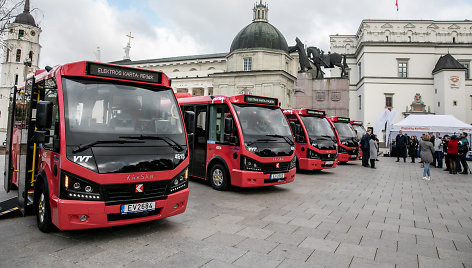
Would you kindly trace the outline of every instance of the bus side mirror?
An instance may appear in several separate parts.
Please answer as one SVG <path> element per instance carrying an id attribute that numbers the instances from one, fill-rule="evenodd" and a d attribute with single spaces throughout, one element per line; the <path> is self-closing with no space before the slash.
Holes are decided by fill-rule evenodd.
<path id="1" fill-rule="evenodd" d="M 224 131 L 225 135 L 227 134 L 231 135 L 232 132 L 233 134 L 233 118 L 229 117 L 226 117 L 224 122 L 225 126 L 224 127 Z"/>
<path id="2" fill-rule="evenodd" d="M 41 143 L 45 143 L 49 142 L 49 136 L 47 131 L 37 130 L 35 130 L 32 139 L 34 143 L 36 143 L 40 144 Z"/>
<path id="3" fill-rule="evenodd" d="M 186 127 L 187 133 L 187 134 L 194 133 L 195 131 L 195 113 L 192 111 L 185 111 L 184 116 L 184 122 Z"/>
<path id="4" fill-rule="evenodd" d="M 52 102 L 48 101 L 40 101 L 37 103 L 36 112 L 36 127 L 39 129 L 50 129 L 52 125 L 52 116 L 53 106 Z"/>

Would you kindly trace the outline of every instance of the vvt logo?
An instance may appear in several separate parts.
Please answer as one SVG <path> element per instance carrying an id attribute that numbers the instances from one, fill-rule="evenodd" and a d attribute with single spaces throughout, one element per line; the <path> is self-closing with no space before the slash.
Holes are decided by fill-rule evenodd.
<path id="1" fill-rule="evenodd" d="M 74 162 L 88 162 L 92 156 L 74 156 L 73 159 Z"/>

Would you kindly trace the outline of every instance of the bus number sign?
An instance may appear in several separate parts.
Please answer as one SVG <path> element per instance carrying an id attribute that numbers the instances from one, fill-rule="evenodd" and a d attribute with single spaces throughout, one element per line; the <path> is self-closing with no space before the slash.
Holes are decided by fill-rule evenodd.
<path id="1" fill-rule="evenodd" d="M 272 105 L 277 106 L 278 104 L 278 99 L 274 98 L 269 98 L 256 96 L 246 95 L 244 97 L 244 102 L 249 103 L 261 104 L 268 105 Z"/>
<path id="2" fill-rule="evenodd" d="M 325 116 L 326 115 L 324 111 L 313 110 L 309 110 L 309 109 L 305 112 L 309 115 L 321 116 Z"/>
<path id="3" fill-rule="evenodd" d="M 162 84 L 162 74 L 158 72 L 147 71 L 131 68 L 103 64 L 93 63 L 88 63 L 86 74 L 95 76 L 128 80 L 144 82 Z"/>

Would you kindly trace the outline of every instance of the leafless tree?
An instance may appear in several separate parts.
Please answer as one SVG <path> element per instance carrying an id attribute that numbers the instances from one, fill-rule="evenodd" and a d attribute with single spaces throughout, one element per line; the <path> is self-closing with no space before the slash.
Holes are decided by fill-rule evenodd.
<path id="1" fill-rule="evenodd" d="M 8 25 L 12 22 L 17 15 L 21 13 L 25 2 L 24 0 L 0 0 L 0 43 L 1 41 L 0 45 L 3 46 L 4 44 L 3 40 L 8 29 Z"/>

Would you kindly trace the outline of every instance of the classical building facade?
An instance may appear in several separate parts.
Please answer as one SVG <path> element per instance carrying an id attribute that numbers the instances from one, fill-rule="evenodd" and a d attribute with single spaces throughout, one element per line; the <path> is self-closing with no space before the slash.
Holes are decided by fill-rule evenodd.
<path id="1" fill-rule="evenodd" d="M 228 53 L 201 55 L 135 61 L 123 60 L 115 63 L 165 72 L 172 80 L 172 86 L 176 92 L 186 92 L 197 95 L 219 94 L 223 95 L 250 94 L 275 97 L 279 99 L 283 107 L 292 107 L 295 81 L 298 70 L 298 54 L 289 54 L 289 49 L 286 39 L 278 29 L 269 23 L 268 16 L 268 5 L 261 2 L 254 6 L 252 23 L 243 28 L 235 37 Z"/>
<path id="2" fill-rule="evenodd" d="M 33 17 L 30 13 L 30 1 L 26 0 L 23 13 L 19 14 L 9 26 L 6 41 L 5 39 L 3 58 L 1 71 L 0 92 L 0 131 L 5 131 L 8 118 L 8 110 L 10 90 L 14 85 L 24 85 L 25 78 L 25 74 L 32 72 L 38 69 L 40 51 L 41 47 L 39 41 L 41 30 L 37 25 Z"/>
<path id="3" fill-rule="evenodd" d="M 347 54 L 347 63 L 349 67 L 350 109 L 350 117 L 356 120 L 363 120 L 366 126 L 375 126 L 377 116 L 388 107 L 397 110 L 396 123 L 409 114 L 416 113 L 450 114 L 467 123 L 472 123 L 472 83 L 470 69 L 472 58 L 472 21 L 440 21 L 367 20 L 363 20 L 360 25 L 356 34 L 350 35 L 330 35 L 331 52 Z M 332 70 L 332 76 L 340 75 L 338 70 Z"/>

